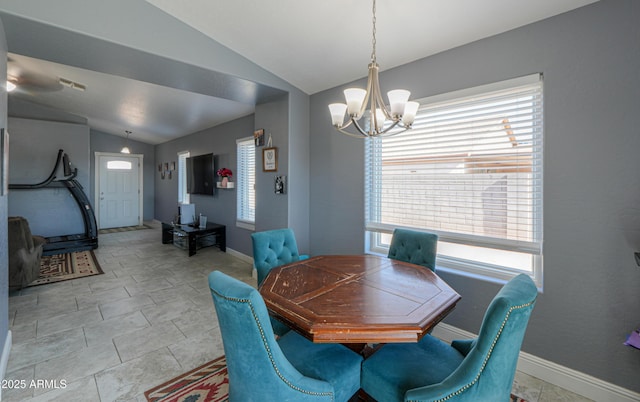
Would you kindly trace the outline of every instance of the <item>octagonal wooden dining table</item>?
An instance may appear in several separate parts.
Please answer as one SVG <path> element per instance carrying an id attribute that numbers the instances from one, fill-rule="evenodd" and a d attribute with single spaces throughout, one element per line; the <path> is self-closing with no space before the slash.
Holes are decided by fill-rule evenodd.
<path id="1" fill-rule="evenodd" d="M 314 257 L 274 268 L 265 279 L 259 289 L 270 313 L 315 343 L 336 343 L 364 345 L 370 343 L 417 342 L 448 314 L 452 311 L 461 296 L 433 272 L 425 267 L 374 255 L 327 255 Z"/>

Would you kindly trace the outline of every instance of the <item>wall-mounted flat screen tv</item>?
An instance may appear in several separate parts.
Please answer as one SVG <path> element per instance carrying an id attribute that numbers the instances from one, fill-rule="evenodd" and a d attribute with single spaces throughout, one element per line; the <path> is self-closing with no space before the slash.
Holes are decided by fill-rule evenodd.
<path id="1" fill-rule="evenodd" d="M 208 154 L 190 157 L 186 159 L 187 171 L 187 192 L 190 194 L 213 195 L 216 186 L 215 183 L 215 157 L 212 153 Z"/>

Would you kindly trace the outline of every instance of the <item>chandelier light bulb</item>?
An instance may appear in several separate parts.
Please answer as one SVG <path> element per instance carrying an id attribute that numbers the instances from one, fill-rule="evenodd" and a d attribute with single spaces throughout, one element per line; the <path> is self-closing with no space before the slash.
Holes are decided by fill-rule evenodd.
<path id="1" fill-rule="evenodd" d="M 331 113 L 332 121 L 333 126 L 337 127 L 341 127 L 343 123 L 345 113 L 347 109 L 347 105 L 343 103 L 334 103 L 329 105 L 330 113 Z"/>
<path id="2" fill-rule="evenodd" d="M 347 111 L 349 116 L 356 116 L 356 118 L 361 118 L 360 114 L 363 103 L 367 93 L 364 89 L 356 88 L 351 88 L 344 90 L 344 93 L 347 105 Z"/>
<path id="3" fill-rule="evenodd" d="M 414 101 L 411 101 L 406 103 L 404 110 L 402 121 L 405 126 L 410 126 L 412 125 L 414 121 L 419 107 L 419 103 Z"/>
<path id="4" fill-rule="evenodd" d="M 390 106 L 391 116 L 395 118 L 403 115 L 405 107 L 410 95 L 410 91 L 401 89 L 392 90 L 387 93 L 388 97 Z"/>
<path id="5" fill-rule="evenodd" d="M 375 111 L 375 120 L 373 120 L 373 115 L 372 118 L 372 122 L 375 122 L 375 127 L 376 131 L 380 131 L 383 129 L 385 121 L 385 115 L 382 109 L 378 108 Z"/>

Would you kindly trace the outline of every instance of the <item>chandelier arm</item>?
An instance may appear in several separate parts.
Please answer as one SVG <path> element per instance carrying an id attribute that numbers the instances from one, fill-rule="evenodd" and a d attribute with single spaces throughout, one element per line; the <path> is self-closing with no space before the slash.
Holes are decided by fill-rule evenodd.
<path id="1" fill-rule="evenodd" d="M 357 122 L 357 120 L 353 119 L 349 119 L 348 123 L 343 126 L 339 127 L 333 127 L 338 131 L 349 136 L 356 138 L 370 137 L 371 135 L 365 131 Z M 399 121 L 393 123 L 390 127 L 376 134 L 375 136 L 381 136 L 388 137 L 396 135 L 404 132 L 412 128 L 410 126 L 405 126 Z M 358 132 L 359 133 L 354 133 L 344 130 L 348 128 L 352 123 Z M 400 127 L 404 129 L 394 132 L 389 132 L 396 127 Z"/>
<path id="2" fill-rule="evenodd" d="M 384 130 L 380 132 L 380 135 L 386 134 L 390 132 L 390 131 L 398 126 L 404 129 L 397 132 L 388 135 L 394 135 L 404 131 L 408 130 L 408 128 L 406 128 L 402 125 L 401 125 L 399 120 L 397 121 L 393 121 L 393 122 L 389 127 Z"/>
<path id="3" fill-rule="evenodd" d="M 371 133 L 368 132 L 364 130 L 356 120 L 353 120 L 353 125 L 362 136 L 367 137 L 371 136 Z"/>
<path id="4" fill-rule="evenodd" d="M 377 104 L 375 107 L 381 109 L 386 119 L 390 120 L 395 121 L 390 114 L 386 106 L 380 89 L 379 80 L 379 69 L 376 65 L 375 73 L 374 88 L 374 92 L 371 96 L 375 96 Z"/>
<path id="5" fill-rule="evenodd" d="M 348 131 L 344 130 L 344 127 L 338 128 L 336 128 L 336 130 L 343 134 L 356 138 L 360 138 L 367 137 L 366 133 L 364 133 L 359 129 L 357 125 L 354 126 L 358 129 L 358 133 L 352 133 Z M 344 126 L 347 127 L 348 125 Z"/>
<path id="6" fill-rule="evenodd" d="M 372 66 L 370 63 L 369 68 L 367 83 L 366 94 L 361 105 L 361 107 L 357 117 L 361 119 L 364 115 L 365 110 L 366 111 L 369 101 L 371 97 L 372 85 Z"/>
<path id="7" fill-rule="evenodd" d="M 378 135 L 378 116 L 376 112 L 379 107 L 380 107 L 379 102 L 380 97 L 379 95 L 378 66 L 376 63 L 371 63 L 369 69 L 369 87 L 371 98 L 369 107 L 370 115 L 370 123 L 369 127 L 368 136 L 374 136 Z M 383 126 L 385 122 L 381 122 Z"/>
<path id="8" fill-rule="evenodd" d="M 369 108 L 370 114 L 370 120 L 369 127 L 368 136 L 376 136 L 378 133 L 377 129 L 378 125 L 376 109 L 378 108 L 377 102 L 379 97 L 378 98 L 377 92 L 379 91 L 378 84 L 378 65 L 372 62 L 369 68 L 369 80 L 368 87 L 371 96 Z"/>
<path id="9" fill-rule="evenodd" d="M 334 126 L 337 129 L 343 129 L 348 128 L 353 122 L 353 120 L 350 116 L 347 120 L 347 123 L 342 125 L 338 127 Z"/>
<path id="10" fill-rule="evenodd" d="M 404 129 L 399 131 L 391 133 L 385 133 L 380 135 L 380 137 L 391 137 L 402 133 L 408 130 L 409 129 Z"/>

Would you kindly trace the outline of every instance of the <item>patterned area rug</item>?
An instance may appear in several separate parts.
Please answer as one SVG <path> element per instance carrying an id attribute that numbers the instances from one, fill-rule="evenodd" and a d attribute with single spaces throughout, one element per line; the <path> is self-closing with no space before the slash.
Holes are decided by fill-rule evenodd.
<path id="1" fill-rule="evenodd" d="M 29 287 L 57 282 L 100 274 L 104 274 L 96 259 L 93 251 L 81 251 L 76 252 L 47 256 L 43 256 L 41 260 L 39 277 L 33 282 L 28 285 Z"/>
<path id="2" fill-rule="evenodd" d="M 144 393 L 148 402 L 217 402 L 228 401 L 228 383 L 227 370 L 225 356 L 221 356 L 195 369 L 170 380 Z M 512 402 L 527 402 L 527 401 L 512 394 L 510 400 Z"/>
<path id="3" fill-rule="evenodd" d="M 144 224 L 140 226 L 135 226 L 121 227 L 115 228 L 101 229 L 97 232 L 100 234 L 104 234 L 115 233 L 131 231 L 137 230 L 150 229 L 151 227 L 145 224 Z"/>
<path id="4" fill-rule="evenodd" d="M 219 402 L 228 400 L 228 384 L 226 360 L 224 355 L 199 367 L 166 382 L 150 390 L 145 392 L 145 396 L 149 402 L 188 402 L 192 401 L 203 402 Z"/>

